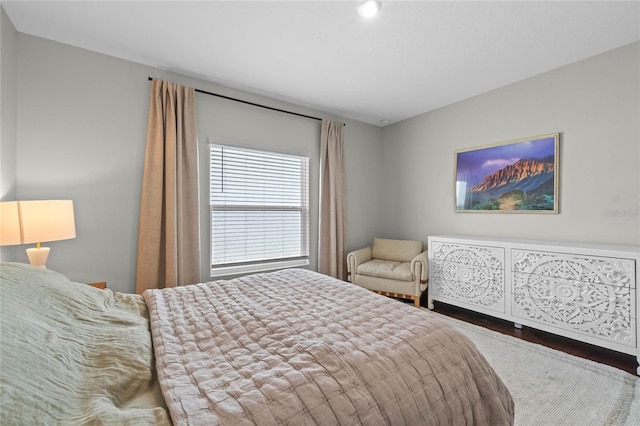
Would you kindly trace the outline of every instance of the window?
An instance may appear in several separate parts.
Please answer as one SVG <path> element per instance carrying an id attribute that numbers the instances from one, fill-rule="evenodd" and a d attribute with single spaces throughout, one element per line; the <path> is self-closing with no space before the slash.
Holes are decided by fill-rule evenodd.
<path id="1" fill-rule="evenodd" d="M 309 159 L 304 157 L 212 144 L 210 150 L 211 259 L 211 276 L 251 272 L 282 267 L 308 265 L 309 249 Z"/>

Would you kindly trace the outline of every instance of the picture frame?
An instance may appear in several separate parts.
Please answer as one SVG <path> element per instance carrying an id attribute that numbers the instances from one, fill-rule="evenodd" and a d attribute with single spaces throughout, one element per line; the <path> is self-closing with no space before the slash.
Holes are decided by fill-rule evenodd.
<path id="1" fill-rule="evenodd" d="M 463 213 L 559 213 L 558 179 L 559 175 L 559 132 L 542 135 L 468 149 L 457 150 L 455 154 L 454 187 L 455 211 Z"/>

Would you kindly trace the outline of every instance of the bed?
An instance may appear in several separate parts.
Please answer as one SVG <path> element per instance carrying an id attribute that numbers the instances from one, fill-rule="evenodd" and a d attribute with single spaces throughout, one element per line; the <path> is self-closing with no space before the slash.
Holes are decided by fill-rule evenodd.
<path id="1" fill-rule="evenodd" d="M 469 339 L 424 310 L 378 295 L 354 285 L 306 270 L 294 269 L 160 290 L 148 290 L 142 295 L 123 294 L 76 283 L 56 272 L 17 263 L 0 264 L 0 424 L 75 424 L 312 425 L 381 425 L 385 424 L 408 425 L 513 425 L 514 404 L 507 388 Z"/>

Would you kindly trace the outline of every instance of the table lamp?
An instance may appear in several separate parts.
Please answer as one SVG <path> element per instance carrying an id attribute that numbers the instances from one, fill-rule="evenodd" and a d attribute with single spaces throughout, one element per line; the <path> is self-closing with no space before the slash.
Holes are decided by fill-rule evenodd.
<path id="1" fill-rule="evenodd" d="M 26 250 L 30 263 L 35 266 L 45 267 L 50 250 L 50 247 L 41 247 L 41 243 L 76 238 L 73 204 L 72 200 L 39 200 L 32 201 L 3 202 L 0 211 L 2 217 L 0 221 L 2 225 L 0 240 L 0 245 L 23 244 L 36 243 L 36 247 Z M 16 229 L 20 238 L 16 238 Z"/>

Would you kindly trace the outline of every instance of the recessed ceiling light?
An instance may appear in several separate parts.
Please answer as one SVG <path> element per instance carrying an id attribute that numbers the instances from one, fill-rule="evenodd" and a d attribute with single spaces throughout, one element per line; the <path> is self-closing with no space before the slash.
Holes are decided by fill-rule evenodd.
<path id="1" fill-rule="evenodd" d="M 388 119 L 384 119 L 380 120 L 380 122 L 381 125 L 386 125 L 392 122 Z"/>
<path id="2" fill-rule="evenodd" d="M 366 18 L 370 18 L 376 15 L 381 9 L 381 3 L 377 0 L 364 0 L 359 4 L 358 11 L 360 15 Z"/>

